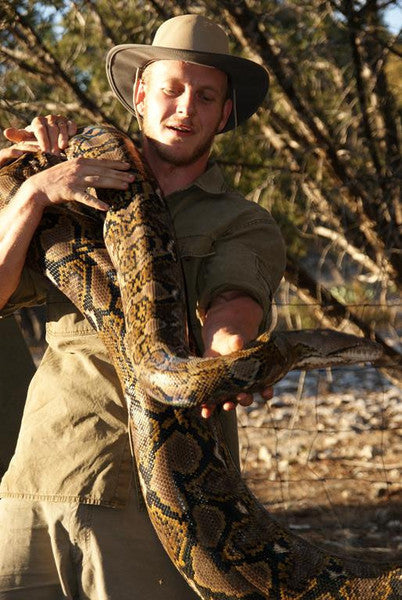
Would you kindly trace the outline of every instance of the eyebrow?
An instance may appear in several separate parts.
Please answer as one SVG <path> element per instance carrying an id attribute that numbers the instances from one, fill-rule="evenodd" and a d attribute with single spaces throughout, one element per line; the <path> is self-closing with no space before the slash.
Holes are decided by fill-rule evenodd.
<path id="1" fill-rule="evenodd" d="M 166 83 L 176 83 L 183 84 L 183 82 L 181 78 L 167 75 L 167 76 L 161 78 L 159 81 L 161 84 Z M 199 84 L 199 87 L 204 90 L 207 90 L 219 93 L 221 89 L 220 87 L 209 84 Z"/>

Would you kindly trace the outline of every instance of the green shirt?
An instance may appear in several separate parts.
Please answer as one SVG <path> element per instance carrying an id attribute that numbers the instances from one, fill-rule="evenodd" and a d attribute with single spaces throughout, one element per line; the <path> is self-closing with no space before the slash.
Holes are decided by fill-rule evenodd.
<path id="1" fill-rule="evenodd" d="M 10 496 L 58 501 L 73 501 L 110 506 L 120 506 L 126 503 L 132 471 L 132 462 L 127 424 L 128 416 L 115 370 L 110 363 L 104 346 L 87 321 L 66 297 L 36 272 L 25 267 L 19 286 L 2 312 L 5 316 L 19 307 L 47 302 L 46 334 L 48 345 L 45 355 L 30 385 L 16 450 L 9 467 L 1 482 L 0 492 L 3 497 Z M 264 329 L 269 324 L 271 300 L 283 274 L 285 262 L 284 244 L 279 229 L 267 211 L 228 188 L 218 167 L 213 165 L 189 187 L 169 195 L 167 200 L 173 219 L 184 270 L 190 325 L 201 353 L 202 349 L 200 317 L 215 296 L 227 290 L 239 289 L 255 298 L 264 309 Z M 236 453 L 234 418 L 232 413 L 225 416 L 232 452 Z"/>

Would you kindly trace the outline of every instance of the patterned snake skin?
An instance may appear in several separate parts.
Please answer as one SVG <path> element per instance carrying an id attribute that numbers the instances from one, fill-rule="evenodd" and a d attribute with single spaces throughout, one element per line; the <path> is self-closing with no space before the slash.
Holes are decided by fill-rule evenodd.
<path id="1" fill-rule="evenodd" d="M 130 140 L 108 127 L 89 127 L 72 139 L 67 153 L 69 158 L 80 156 L 130 160 L 137 177 L 127 192 L 97 192 L 110 206 L 104 224 L 97 211 L 74 204 L 48 208 L 30 246 L 28 261 L 47 275 L 53 283 L 73 301 L 94 327 L 105 344 L 118 372 L 129 409 L 140 482 L 151 521 L 168 555 L 192 588 L 205 600 L 363 600 L 396 600 L 402 597 L 401 568 L 332 556 L 299 538 L 277 524 L 253 496 L 242 481 L 225 445 L 217 418 L 201 419 L 197 406 L 207 400 L 217 402 L 220 396 L 240 390 L 251 390 L 274 383 L 293 368 L 312 368 L 378 359 L 379 351 L 375 344 L 355 337 L 325 330 L 275 333 L 270 338 L 265 334 L 247 349 L 228 357 L 205 359 L 189 356 L 180 263 L 176 253 L 172 226 L 164 201 L 154 190 L 151 177 Z M 0 171 L 0 206 L 5 205 L 27 177 L 60 160 L 38 154 L 25 156 Z"/>

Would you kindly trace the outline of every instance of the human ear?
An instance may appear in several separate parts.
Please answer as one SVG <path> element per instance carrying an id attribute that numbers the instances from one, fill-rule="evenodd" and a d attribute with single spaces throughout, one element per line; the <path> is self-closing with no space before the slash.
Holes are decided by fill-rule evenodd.
<path id="1" fill-rule="evenodd" d="M 233 102 L 230 98 L 225 101 L 225 102 L 223 106 L 222 113 L 222 117 L 220 122 L 218 126 L 218 132 L 221 132 L 223 128 L 224 128 L 231 113 L 233 106 Z"/>
<path id="2" fill-rule="evenodd" d="M 144 101 L 145 95 L 145 86 L 142 80 L 139 80 L 136 86 L 133 91 L 133 102 L 137 112 L 140 116 L 143 116 Z"/>

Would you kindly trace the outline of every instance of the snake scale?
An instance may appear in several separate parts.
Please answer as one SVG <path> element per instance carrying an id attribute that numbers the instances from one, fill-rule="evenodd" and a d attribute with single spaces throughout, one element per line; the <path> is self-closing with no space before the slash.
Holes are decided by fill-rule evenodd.
<path id="1" fill-rule="evenodd" d="M 279 526 L 245 486 L 226 448 L 217 418 L 201 419 L 196 406 L 208 399 L 218 402 L 222 395 L 274 383 L 293 368 L 314 368 L 377 359 L 379 349 L 369 341 L 328 330 L 264 334 L 246 349 L 233 355 L 210 359 L 191 356 L 188 347 L 181 269 L 168 210 L 137 150 L 127 137 L 108 127 L 92 126 L 85 129 L 71 139 L 67 157 L 86 156 L 130 161 L 137 177 L 126 192 L 97 192 L 110 206 L 104 221 L 95 210 L 71 204 L 47 209 L 32 241 L 27 260 L 47 275 L 54 284 L 73 301 L 94 327 L 105 344 L 118 373 L 129 409 L 137 465 L 145 503 L 152 523 L 168 555 L 192 588 L 205 600 L 396 600 L 402 597 L 401 568 L 395 565 L 375 564 L 330 555 Z M 24 156 L 0 170 L 0 207 L 7 203 L 25 178 L 61 160 L 47 155 L 36 154 Z"/>

